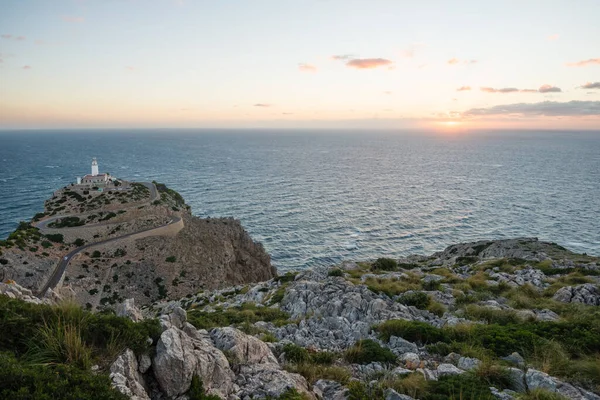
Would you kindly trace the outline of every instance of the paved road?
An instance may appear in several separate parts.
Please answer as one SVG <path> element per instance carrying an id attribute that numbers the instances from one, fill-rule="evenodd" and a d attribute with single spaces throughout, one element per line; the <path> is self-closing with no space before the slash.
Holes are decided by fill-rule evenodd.
<path id="1" fill-rule="evenodd" d="M 44 229 L 48 229 L 48 224 L 60 219 L 67 217 L 79 216 L 80 217 L 89 215 L 97 213 L 99 211 L 91 211 L 91 212 L 79 214 L 72 214 L 58 215 L 33 223 L 34 226 L 42 230 Z M 160 199 L 160 195 L 154 184 L 149 182 L 139 182 L 149 189 L 151 195 L 149 201 L 143 204 L 150 204 L 154 201 Z M 104 224 L 102 223 L 96 223 L 70 228 L 85 228 Z M 71 227 L 59 228 L 62 229 L 68 229 Z M 139 207 L 139 203 L 135 205 Z M 125 208 L 130 208 L 128 207 L 122 207 Z"/>
<path id="2" fill-rule="evenodd" d="M 80 252 L 91 247 L 105 244 L 132 236 L 139 233 L 146 232 L 162 228 L 173 223 L 178 223 L 181 219 L 181 217 L 176 217 L 165 224 L 158 227 L 151 228 L 127 234 L 117 237 L 98 242 L 90 243 L 75 249 L 62 257 L 59 263 L 46 283 L 38 292 L 38 297 L 43 297 L 49 289 L 54 288 L 60 281 L 69 263 L 74 256 Z M 142 182 L 150 190 L 151 194 L 150 203 L 158 199 L 159 194 L 154 184 L 150 183 Z M 65 217 L 65 215 L 54 217 L 56 219 Z M 38 228 L 43 229 L 45 226 L 43 227 L 38 223 Z M 42 222 L 51 222 L 49 219 Z M 76 217 L 77 214 L 71 215 Z"/>

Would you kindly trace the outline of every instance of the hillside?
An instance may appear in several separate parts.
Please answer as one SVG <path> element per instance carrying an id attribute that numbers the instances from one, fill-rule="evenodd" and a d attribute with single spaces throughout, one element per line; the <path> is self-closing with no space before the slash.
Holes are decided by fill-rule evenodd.
<path id="1" fill-rule="evenodd" d="M 572 253 L 559 245 L 528 238 L 518 239 L 457 244 L 429 256 L 416 255 L 397 260 L 382 258 L 369 262 L 350 262 L 285 275 L 257 284 L 195 293 L 174 301 L 162 301 L 137 309 L 130 300 L 117 307 L 117 313 L 141 322 L 133 323 L 121 317 L 97 314 L 81 319 L 80 328 L 86 355 L 81 386 L 89 385 L 90 376 L 110 376 L 113 388 L 133 399 L 182 398 L 203 399 L 212 394 L 221 398 L 340 399 L 600 399 L 600 258 Z M 67 315 L 63 305 L 50 309 L 4 299 L 0 307 L 5 327 L 20 323 L 24 328 L 7 330 L 1 351 L 16 349 L 17 359 L 2 360 L 14 369 L 18 366 L 33 375 L 46 373 L 27 366 L 28 358 L 40 351 L 22 345 L 37 335 L 34 322 L 40 314 Z M 30 298 L 15 284 L 0 287 L 14 298 Z M 77 364 L 78 355 L 65 362 L 66 348 L 52 354 L 58 363 Z M 97 317 L 113 328 L 99 340 Z M 108 346 L 106 336 L 118 335 L 114 346 Z M 88 375 L 91 364 L 96 364 L 100 375 Z M 13 382 L 16 375 L 6 372 L 5 381 Z M 108 377 L 100 387 L 109 393 Z M 32 387 L 22 377 L 21 387 Z"/>
<path id="2" fill-rule="evenodd" d="M 111 307 L 126 298 L 134 298 L 140 306 L 160 299 L 181 297 L 205 289 L 266 280 L 275 276 L 275 270 L 270 264 L 270 258 L 261 245 L 253 241 L 238 221 L 230 218 L 202 219 L 192 216 L 191 211 L 180 194 L 161 183 L 140 183 L 119 181 L 118 185 L 110 190 L 100 191 L 72 185 L 58 190 L 45 204 L 45 212 L 37 214 L 30 223 L 22 222 L 6 241 L 0 241 L 0 277 L 16 281 L 25 287 L 42 295 L 49 289 L 61 291 L 89 309 L 99 309 Z"/>

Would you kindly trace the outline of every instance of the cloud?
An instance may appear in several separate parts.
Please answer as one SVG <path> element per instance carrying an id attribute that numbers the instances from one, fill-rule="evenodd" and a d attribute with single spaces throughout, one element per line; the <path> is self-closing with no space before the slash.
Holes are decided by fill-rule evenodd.
<path id="1" fill-rule="evenodd" d="M 315 72 L 317 71 L 317 67 L 310 64 L 303 63 L 299 63 L 298 65 L 298 69 L 303 72 Z"/>
<path id="2" fill-rule="evenodd" d="M 592 59 L 584 60 L 572 63 L 568 63 L 565 65 L 572 67 L 580 67 L 588 65 L 596 64 L 600 65 L 600 58 L 594 58 Z"/>
<path id="3" fill-rule="evenodd" d="M 449 60 L 446 62 L 450 65 L 455 65 L 461 63 L 466 65 L 475 64 L 479 61 L 473 59 L 469 60 L 462 60 L 455 58 L 453 58 Z"/>
<path id="4" fill-rule="evenodd" d="M 545 84 L 544 84 L 537 90 L 541 93 L 548 93 L 561 92 L 563 91 L 559 88 L 551 85 Z"/>
<path id="5" fill-rule="evenodd" d="M 27 70 L 31 69 L 32 67 L 28 65 L 26 65 L 22 67 L 22 69 Z"/>
<path id="6" fill-rule="evenodd" d="M 391 95 L 392 93 L 392 91 L 384 91 L 383 94 L 387 95 Z"/>
<path id="7" fill-rule="evenodd" d="M 15 36 L 11 34 L 2 34 L 0 37 L 4 39 L 11 40 L 22 41 L 26 40 L 26 37 L 24 36 Z"/>
<path id="8" fill-rule="evenodd" d="M 491 93 L 508 93 L 519 92 L 519 89 L 515 88 L 505 88 L 497 89 L 489 87 L 481 87 L 480 90 L 484 92 Z"/>
<path id="9" fill-rule="evenodd" d="M 1 38 L 6 39 L 11 39 L 12 37 L 12 35 L 10 34 L 4 34 L 0 35 Z"/>
<path id="10" fill-rule="evenodd" d="M 416 44 L 412 44 L 402 51 L 402 57 L 407 58 L 412 58 L 414 57 L 416 52 L 421 48 L 425 46 L 423 43 L 414 43 Z"/>
<path id="11" fill-rule="evenodd" d="M 551 85 L 545 84 L 538 89 L 520 89 L 512 87 L 498 89 L 490 87 L 481 87 L 480 90 L 487 93 L 514 93 L 518 92 L 523 93 L 550 93 L 561 92 L 563 91 L 559 88 Z"/>
<path id="12" fill-rule="evenodd" d="M 547 37 L 548 40 L 553 41 L 558 39 L 559 37 L 559 35 L 557 34 L 552 34 Z"/>
<path id="13" fill-rule="evenodd" d="M 84 17 L 66 16 L 61 16 L 62 20 L 66 22 L 77 23 L 81 23 L 85 21 L 85 19 Z"/>
<path id="14" fill-rule="evenodd" d="M 366 58 L 362 59 L 359 58 L 355 59 L 351 59 L 345 64 L 349 67 L 359 69 L 371 69 L 386 66 L 390 66 L 392 63 L 392 61 L 387 59 L 381 58 Z"/>
<path id="15" fill-rule="evenodd" d="M 585 89 L 600 89 L 600 82 L 587 82 L 587 83 L 581 86 L 580 88 Z"/>
<path id="16" fill-rule="evenodd" d="M 283 112 L 282 115 L 292 115 L 295 113 L 289 112 Z"/>
<path id="17" fill-rule="evenodd" d="M 254 107 L 262 107 L 267 108 L 272 106 L 271 104 L 263 103 L 258 103 L 254 104 Z"/>
<path id="18" fill-rule="evenodd" d="M 129 71 L 134 71 L 138 69 L 132 66 L 125 66 L 125 69 Z"/>
<path id="19" fill-rule="evenodd" d="M 462 113 L 462 116 L 467 117 L 487 116 L 496 115 L 544 116 L 550 116 L 554 117 L 563 116 L 600 116 L 600 101 L 578 101 L 574 100 L 567 102 L 557 102 L 547 101 L 535 103 L 521 103 L 505 105 L 499 105 L 487 108 L 473 108 Z"/>
<path id="20" fill-rule="evenodd" d="M 340 61 L 346 61 L 351 59 L 355 56 L 349 54 L 345 54 L 343 55 L 334 55 L 331 57 L 333 60 Z"/>
<path id="21" fill-rule="evenodd" d="M 470 91 L 471 89 L 471 87 L 469 86 L 461 86 L 460 88 L 456 89 L 456 90 L 460 92 L 461 91 Z"/>

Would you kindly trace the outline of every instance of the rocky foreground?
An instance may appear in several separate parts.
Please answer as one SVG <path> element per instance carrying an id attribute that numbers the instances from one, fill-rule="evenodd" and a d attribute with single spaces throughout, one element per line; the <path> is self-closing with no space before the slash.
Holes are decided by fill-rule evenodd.
<path id="1" fill-rule="evenodd" d="M 117 361 L 99 362 L 93 369 L 109 374 L 112 386 L 131 399 L 198 399 L 213 396 L 230 399 L 272 398 L 303 399 L 600 399 L 600 259 L 573 253 L 557 245 L 526 238 L 454 245 L 430 256 L 412 256 L 398 260 L 384 258 L 364 263 L 345 262 L 340 265 L 287 274 L 262 283 L 188 295 L 180 300 L 155 303 L 140 310 L 129 299 L 117 307 L 117 314 L 134 320 L 133 328 L 154 322 L 157 328 L 144 345 L 132 345 L 115 355 Z M 1 285 L 0 294 L 27 299 L 17 285 Z"/>

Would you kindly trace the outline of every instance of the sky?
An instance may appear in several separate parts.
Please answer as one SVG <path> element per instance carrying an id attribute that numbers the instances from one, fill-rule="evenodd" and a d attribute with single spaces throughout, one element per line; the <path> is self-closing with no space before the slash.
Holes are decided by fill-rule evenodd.
<path id="1" fill-rule="evenodd" d="M 361 0 L 219 0 L 1 0 L 0 5 L 0 129 L 159 128 L 279 128 L 494 129 L 600 129 L 600 0 L 454 0 Z"/>

